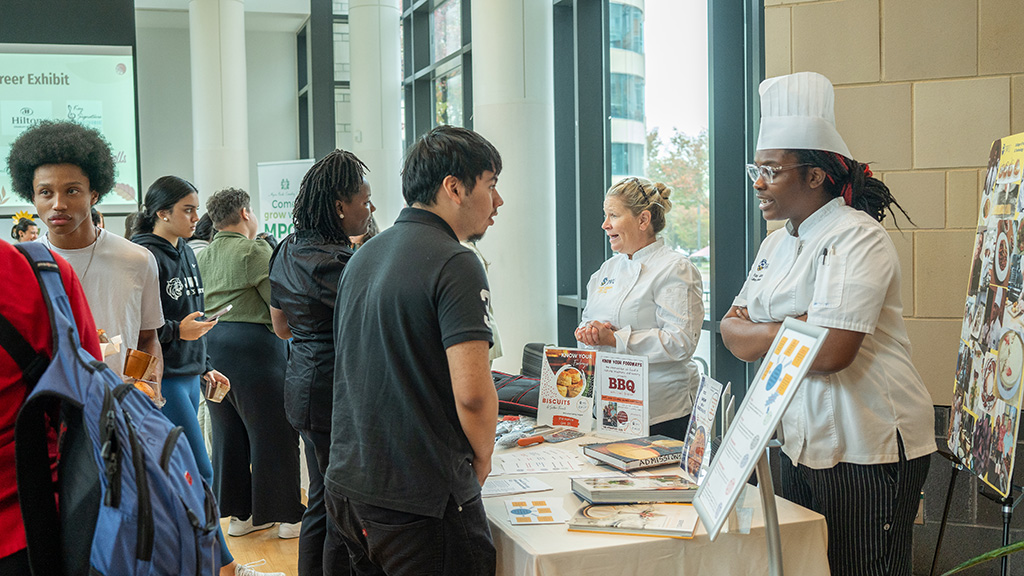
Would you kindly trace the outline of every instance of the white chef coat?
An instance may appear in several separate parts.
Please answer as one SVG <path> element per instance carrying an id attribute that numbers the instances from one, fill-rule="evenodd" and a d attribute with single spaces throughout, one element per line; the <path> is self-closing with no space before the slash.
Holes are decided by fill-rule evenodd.
<path id="1" fill-rule="evenodd" d="M 866 333 L 860 349 L 851 366 L 831 375 L 808 375 L 782 419 L 785 442 L 783 449 L 793 462 L 817 469 L 830 468 L 841 462 L 865 465 L 898 462 L 897 431 L 902 438 L 908 460 L 935 452 L 933 408 L 930 396 L 910 359 L 910 343 L 903 320 L 900 293 L 901 273 L 895 249 L 885 228 L 865 213 L 847 206 L 840 196 L 819 209 L 802 223 L 796 237 L 790 224 L 768 236 L 761 246 L 742 289 L 732 304 L 746 308 L 753 322 L 777 322 L 806 313 L 809 324 Z"/>
<path id="2" fill-rule="evenodd" d="M 666 247 L 661 239 L 637 251 L 631 259 L 626 254 L 617 254 L 608 260 L 592 275 L 587 288 L 587 304 L 582 315 L 583 324 L 591 321 L 610 322 L 615 329 L 616 346 L 596 347 L 601 351 L 647 356 L 649 363 L 649 390 L 650 424 L 656 424 L 684 416 L 691 411 L 692 405 L 689 395 L 695 394 L 699 378 L 698 368 L 692 358 L 698 342 L 704 316 L 701 275 L 688 258 Z"/>

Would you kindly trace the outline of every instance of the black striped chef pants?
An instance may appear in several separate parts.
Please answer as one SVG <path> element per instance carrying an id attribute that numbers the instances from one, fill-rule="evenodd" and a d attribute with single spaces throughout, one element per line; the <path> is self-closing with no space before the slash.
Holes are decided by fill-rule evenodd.
<path id="1" fill-rule="evenodd" d="M 786 455 L 782 454 L 781 479 L 784 498 L 824 515 L 828 528 L 828 557 L 832 576 L 912 576 L 912 528 L 919 504 L 919 495 L 929 469 L 930 455 L 907 461 L 901 440 L 899 441 L 900 461 L 888 464 L 864 465 L 841 463 L 832 468 L 817 470 L 801 465 L 795 467 Z"/>

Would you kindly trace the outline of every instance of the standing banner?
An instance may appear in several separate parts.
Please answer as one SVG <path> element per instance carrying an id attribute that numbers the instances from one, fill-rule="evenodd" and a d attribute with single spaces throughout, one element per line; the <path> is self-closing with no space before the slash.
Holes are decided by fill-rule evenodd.
<path id="1" fill-rule="evenodd" d="M 1004 497 L 1008 495 L 1014 463 L 1024 364 L 1024 304 L 1021 299 L 1024 277 L 1021 270 L 1021 261 L 1024 249 L 1024 197 L 1020 193 L 1024 160 L 1024 133 L 997 140 L 993 143 L 982 197 L 960 341 L 947 445 L 966 467 Z"/>
<path id="2" fill-rule="evenodd" d="M 313 158 L 287 161 L 258 163 L 257 168 L 258 175 L 260 218 L 264 231 L 274 236 L 279 240 L 293 232 L 292 209 L 303 177 L 314 163 Z"/>
<path id="3" fill-rule="evenodd" d="M 717 451 L 703 481 L 695 494 L 693 503 L 697 510 L 711 540 L 715 540 L 759 459 L 764 455 L 767 444 L 773 435 L 784 412 L 794 397 L 828 333 L 827 329 L 790 318 L 786 318 L 758 372 L 748 388 L 747 393 Z"/>
<path id="4" fill-rule="evenodd" d="M 646 356 L 637 356 L 598 352 L 596 357 L 597 403 L 597 413 L 600 418 L 597 425 L 598 432 L 622 435 L 629 437 L 644 437 L 649 435 L 648 368 L 648 360 Z"/>

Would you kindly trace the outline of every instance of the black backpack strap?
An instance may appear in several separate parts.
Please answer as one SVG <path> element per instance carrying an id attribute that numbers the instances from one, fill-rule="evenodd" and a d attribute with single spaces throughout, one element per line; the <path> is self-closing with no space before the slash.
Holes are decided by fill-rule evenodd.
<path id="1" fill-rule="evenodd" d="M 15 429 L 16 470 L 18 486 L 18 494 L 27 541 L 30 567 L 34 575 L 62 574 L 64 570 L 61 548 L 60 524 L 56 500 L 57 489 L 50 466 L 48 445 L 47 414 L 53 415 L 53 404 L 40 398 L 28 399 L 19 412 Z M 44 254 L 34 247 L 26 250 L 23 245 L 17 246 L 30 263 L 39 283 L 54 336 L 54 353 L 59 342 L 52 299 L 57 295 L 47 288 L 45 271 L 57 271 L 60 294 L 64 293 L 59 276 L 59 271 L 51 254 L 41 245 L 36 244 Z M 47 358 L 31 384 L 35 384 L 48 366 L 51 359 Z M 23 372 L 28 380 L 28 374 L 23 366 Z"/>
<path id="2" fill-rule="evenodd" d="M 6 317 L 0 314 L 0 347 L 4 348 L 22 371 L 23 379 L 29 390 L 34 386 L 48 366 L 50 359 L 44 352 L 36 351 Z"/>

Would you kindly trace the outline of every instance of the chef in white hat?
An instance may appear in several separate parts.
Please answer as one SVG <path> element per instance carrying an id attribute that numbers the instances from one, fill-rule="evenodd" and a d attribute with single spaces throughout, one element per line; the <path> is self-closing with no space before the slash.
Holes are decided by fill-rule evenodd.
<path id="1" fill-rule="evenodd" d="M 832 575 L 911 575 L 911 529 L 931 455 L 935 450 L 932 399 L 910 360 L 910 344 L 902 316 L 900 263 L 888 233 L 880 223 L 890 205 L 899 206 L 885 185 L 873 176 L 867 165 L 856 162 L 835 127 L 833 87 L 825 76 L 806 72 L 764 80 L 760 87 L 762 119 L 754 163 L 747 166 L 764 219 L 788 221 L 764 240 L 741 290 L 720 325 L 726 346 L 740 359 L 750 362 L 763 358 L 787 316 L 830 329 L 826 340 L 782 420 L 784 436 L 782 478 L 784 497 L 825 515 L 828 527 L 828 552 Z"/>

